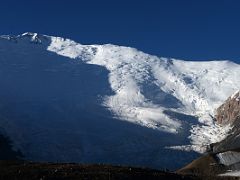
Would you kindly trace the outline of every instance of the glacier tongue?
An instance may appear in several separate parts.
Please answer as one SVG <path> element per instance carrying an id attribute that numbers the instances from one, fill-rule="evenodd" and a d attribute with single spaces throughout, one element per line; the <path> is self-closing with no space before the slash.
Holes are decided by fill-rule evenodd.
<path id="1" fill-rule="evenodd" d="M 16 115 L 12 117 L 7 114 L 0 123 L 3 130 L 13 141 L 15 147 L 20 149 L 31 160 L 49 160 L 92 162 L 105 162 L 107 158 L 112 159 L 106 162 L 115 163 L 124 162 L 135 163 L 137 157 L 141 156 L 137 165 L 144 165 L 154 167 L 162 163 L 168 168 L 167 161 L 162 158 L 160 154 L 168 152 L 170 158 L 176 158 L 165 146 L 174 149 L 190 149 L 200 152 L 203 146 L 222 139 L 228 131 L 228 127 L 223 128 L 215 124 L 212 119 L 215 110 L 227 97 L 240 88 L 240 66 L 230 61 L 185 61 L 167 58 L 161 58 L 144 53 L 133 48 L 108 44 L 104 45 L 83 45 L 68 39 L 42 35 L 34 33 L 25 33 L 18 36 L 0 36 L 0 69 L 1 77 L 0 82 L 4 86 L 0 92 L 0 97 L 3 104 L 0 108 L 0 113 L 5 114 L 9 111 Z M 125 162 L 121 157 L 127 156 L 133 158 Z M 158 156 L 151 157 L 153 152 L 160 152 Z M 114 146 L 115 150 L 110 150 L 109 146 Z"/>

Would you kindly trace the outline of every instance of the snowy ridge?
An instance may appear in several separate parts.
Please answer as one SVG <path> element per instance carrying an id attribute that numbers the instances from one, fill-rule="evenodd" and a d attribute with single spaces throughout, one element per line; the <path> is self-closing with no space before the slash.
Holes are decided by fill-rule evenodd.
<path id="1" fill-rule="evenodd" d="M 4 132 L 14 140 L 15 147 L 19 148 L 31 159 L 39 160 L 52 158 L 70 161 L 78 154 L 80 158 L 83 153 L 86 162 L 92 162 L 95 157 L 100 163 L 102 158 L 114 152 L 116 156 L 112 156 L 114 162 L 118 162 L 116 157 L 124 157 L 132 153 L 133 157 L 141 155 L 143 166 L 147 162 L 162 163 L 161 156 L 155 157 L 155 161 L 144 159 L 150 157 L 144 152 L 165 152 L 165 148 L 202 152 L 206 145 L 224 139 L 230 127 L 223 128 L 213 122 L 212 117 L 216 108 L 220 105 L 234 92 L 240 89 L 240 66 L 230 61 L 186 61 L 167 58 L 161 58 L 144 53 L 133 48 L 108 44 L 104 45 L 83 45 L 69 39 L 42 35 L 35 33 L 26 33 L 16 36 L 0 36 L 0 73 L 10 73 L 9 77 L 18 78 L 24 72 L 28 78 L 28 72 L 36 72 L 34 77 L 43 82 L 51 77 L 55 80 L 47 85 L 51 86 L 56 80 L 63 87 L 61 78 L 66 78 L 66 82 L 74 80 L 67 92 L 52 85 L 54 91 L 46 90 L 41 92 L 44 98 L 46 91 L 51 93 L 45 103 L 56 112 L 64 112 L 69 120 L 67 125 L 74 129 L 65 129 L 65 122 L 61 121 L 64 125 L 58 129 L 44 124 L 48 122 L 34 124 L 40 110 L 34 103 L 42 102 L 42 98 L 37 99 L 40 94 L 36 93 L 32 98 L 29 94 L 19 95 L 19 102 L 25 103 L 27 107 L 33 107 L 33 112 L 27 112 L 28 117 L 34 118 L 29 122 L 19 121 L 18 117 L 13 121 L 4 120 L 0 121 L 0 126 L 4 127 Z M 139 133 L 138 127 L 133 131 L 127 129 L 125 134 L 125 127 L 116 133 L 110 131 L 106 124 L 113 123 L 118 120 L 146 128 L 149 136 Z M 80 110 L 83 114 L 83 119 L 89 115 L 93 115 L 91 107 L 98 116 L 91 116 L 87 122 L 79 122 L 75 120 Z M 7 82 L 6 78 L 1 78 L 0 82 L 13 89 L 10 98 L 19 92 L 11 83 Z M 61 104 L 62 96 L 66 92 L 65 102 L 74 107 L 65 113 Z M 16 132 L 16 128 L 29 128 L 20 137 Z M 52 138 L 39 139 L 39 143 L 32 140 L 31 132 L 39 138 L 43 136 Z M 26 84 L 25 79 L 19 79 L 16 84 L 24 89 Z M 53 147 L 40 155 L 38 151 L 49 146 Z M 156 129 L 159 133 L 157 137 L 150 136 Z M 32 144 L 30 150 L 23 149 L 27 144 Z M 112 93 L 106 93 L 108 82 Z M 104 126 L 97 119 L 103 116 Z M 100 103 L 104 110 L 100 109 L 94 105 Z M 108 149 L 110 145 L 115 146 L 115 151 Z M 40 78 L 44 73 L 48 73 L 44 80 Z M 27 103 L 36 96 L 36 102 Z M 1 91 L 0 97 L 5 97 L 5 92 Z M 97 124 L 98 132 L 94 128 L 93 123 Z M 109 110 L 114 117 L 108 117 Z M 74 108 L 76 108 L 76 115 L 72 112 Z M 28 80 L 34 85 L 35 80 Z M 94 129 L 89 132 L 86 127 Z M 58 122 L 58 116 L 53 120 Z M 116 140 L 122 143 L 116 145 Z M 96 93 L 94 89 L 102 91 Z M 105 83 L 105 74 L 108 78 Z M 112 120 L 104 122 L 107 118 Z M 60 93 L 55 96 L 55 91 Z M 69 104 L 69 98 L 73 98 Z M 102 140 L 97 140 L 100 136 Z M 97 152 L 92 152 L 95 148 Z M 115 131 L 120 129 L 116 127 Z M 149 129 L 154 131 L 150 133 Z M 88 141 L 89 137 L 93 139 Z"/>
<path id="2" fill-rule="evenodd" d="M 230 61 L 213 61 L 207 62 L 185 61 L 173 59 L 161 58 L 143 53 L 133 48 L 116 46 L 108 44 L 106 45 L 82 45 L 70 40 L 64 40 L 61 38 L 52 37 L 52 42 L 48 49 L 49 50 L 68 57 L 82 59 L 87 63 L 100 65 L 105 67 L 110 71 L 109 80 L 112 88 L 116 94 L 114 96 L 106 97 L 105 103 L 116 115 L 135 123 L 145 126 L 174 133 L 176 133 L 181 126 L 181 122 L 172 119 L 163 113 L 165 109 L 168 109 L 186 114 L 198 116 L 200 122 L 208 126 L 196 126 L 191 130 L 192 134 L 190 137 L 193 144 L 207 144 L 218 141 L 224 138 L 229 127 L 223 128 L 215 125 L 210 117 L 214 115 L 214 111 L 227 97 L 240 88 L 238 76 L 240 75 L 240 66 Z M 169 99 L 163 99 L 169 95 L 176 98 L 173 105 L 166 101 Z M 152 89 L 155 94 L 157 90 L 157 96 L 150 98 L 146 97 L 145 93 L 151 94 Z M 169 103 L 170 105 L 166 108 L 164 107 Z M 146 90 L 150 92 L 145 91 L 146 87 L 150 87 Z M 208 131 L 212 129 L 212 133 Z"/>

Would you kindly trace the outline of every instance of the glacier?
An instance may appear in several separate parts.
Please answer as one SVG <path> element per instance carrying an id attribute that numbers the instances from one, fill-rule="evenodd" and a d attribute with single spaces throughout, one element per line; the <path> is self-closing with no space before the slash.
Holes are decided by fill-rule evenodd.
<path id="1" fill-rule="evenodd" d="M 234 92 L 240 89 L 240 66 L 233 62 L 225 60 L 221 61 L 187 61 L 170 58 L 164 58 L 150 55 L 133 48 L 109 44 L 99 45 L 83 45 L 72 40 L 63 38 L 37 34 L 28 32 L 18 36 L 4 35 L 0 37 L 0 81 L 1 85 L 0 96 L 0 131 L 12 140 L 14 148 L 20 150 L 27 160 L 42 161 L 66 162 L 105 163 L 144 166 L 158 168 L 164 167 L 171 168 L 177 168 L 194 158 L 199 153 L 203 152 L 208 144 L 219 141 L 224 138 L 231 127 L 223 127 L 217 124 L 213 120 L 215 109 L 219 106 Z M 177 160 L 175 164 L 171 162 Z"/>

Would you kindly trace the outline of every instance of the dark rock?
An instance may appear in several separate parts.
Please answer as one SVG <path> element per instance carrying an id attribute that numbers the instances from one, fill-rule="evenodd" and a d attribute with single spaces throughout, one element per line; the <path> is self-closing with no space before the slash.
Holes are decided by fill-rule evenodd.
<path id="1" fill-rule="evenodd" d="M 237 92 L 237 93 L 230 97 L 218 108 L 217 109 L 215 118 L 218 123 L 221 124 L 226 124 L 233 123 L 234 120 L 239 116 L 240 112 L 240 92 Z"/>

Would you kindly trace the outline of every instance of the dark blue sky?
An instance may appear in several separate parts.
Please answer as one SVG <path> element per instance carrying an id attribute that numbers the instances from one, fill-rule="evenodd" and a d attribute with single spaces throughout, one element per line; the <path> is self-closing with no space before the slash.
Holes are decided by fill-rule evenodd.
<path id="1" fill-rule="evenodd" d="M 94 43 L 98 44 L 109 43 L 128 46 L 135 47 L 148 53 L 160 56 L 192 60 L 230 59 L 240 63 L 240 0 L 110 0 L 26 0 L 2 0 L 0 3 L 0 34 L 19 34 L 26 31 L 37 32 L 44 34 L 66 37 L 73 39 L 83 44 L 90 44 Z"/>

